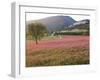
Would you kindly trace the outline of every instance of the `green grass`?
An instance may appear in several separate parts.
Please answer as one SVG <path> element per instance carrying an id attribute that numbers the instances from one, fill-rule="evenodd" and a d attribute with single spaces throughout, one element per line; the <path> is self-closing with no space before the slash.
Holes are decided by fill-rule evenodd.
<path id="1" fill-rule="evenodd" d="M 70 49 L 66 48 L 56 48 L 52 49 L 47 49 L 36 51 L 31 52 L 33 53 L 27 53 L 26 51 L 26 67 L 30 67 L 41 66 L 50 66 L 65 65 L 74 65 L 85 64 L 89 64 L 89 49 L 85 48 L 68 48 Z"/>
<path id="2" fill-rule="evenodd" d="M 64 30 L 57 33 L 55 34 L 58 35 L 89 35 L 89 31 L 87 30 L 81 29 L 83 30 L 76 29 L 72 29 L 74 30 Z"/>

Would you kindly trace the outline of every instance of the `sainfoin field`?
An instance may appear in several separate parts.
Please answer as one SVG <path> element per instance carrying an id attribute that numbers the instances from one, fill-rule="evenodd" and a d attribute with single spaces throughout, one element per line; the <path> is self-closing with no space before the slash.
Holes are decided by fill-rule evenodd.
<path id="1" fill-rule="evenodd" d="M 76 65 L 89 64 L 89 36 L 83 35 L 65 35 L 65 36 L 53 38 L 52 37 L 50 38 L 45 38 L 41 40 L 40 40 L 38 44 L 37 43 L 36 45 L 34 40 L 26 40 L 26 67 L 44 66 L 54 66 L 69 65 Z"/>

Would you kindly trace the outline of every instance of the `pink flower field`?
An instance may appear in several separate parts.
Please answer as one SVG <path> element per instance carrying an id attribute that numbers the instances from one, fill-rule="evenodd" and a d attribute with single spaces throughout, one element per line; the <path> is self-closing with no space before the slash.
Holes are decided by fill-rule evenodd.
<path id="1" fill-rule="evenodd" d="M 69 65 L 84 64 L 89 64 L 89 36 L 78 36 L 72 35 L 74 36 L 64 36 L 61 38 L 49 39 L 51 40 L 47 39 L 40 40 L 38 44 L 36 45 L 35 41 L 33 40 L 27 40 L 26 43 L 26 65 L 27 67 L 40 66 L 48 66 L 63 65 Z"/>
<path id="2" fill-rule="evenodd" d="M 51 48 L 62 47 L 70 48 L 75 47 L 89 47 L 89 36 L 65 36 L 60 39 L 56 38 L 58 39 L 50 40 L 43 40 L 39 41 L 39 44 L 37 45 L 36 46 L 35 41 L 31 40 L 27 40 L 26 45 L 27 50 L 30 51 L 34 51 L 38 50 Z"/>

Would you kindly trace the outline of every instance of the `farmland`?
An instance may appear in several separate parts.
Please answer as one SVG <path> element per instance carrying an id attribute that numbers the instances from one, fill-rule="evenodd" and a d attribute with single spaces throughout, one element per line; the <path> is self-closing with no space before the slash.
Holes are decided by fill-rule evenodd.
<path id="1" fill-rule="evenodd" d="M 84 35 L 65 35 L 65 36 L 49 37 L 45 37 L 41 40 L 40 40 L 38 44 L 37 43 L 36 45 L 34 40 L 28 40 L 27 38 L 26 43 L 26 67 L 44 66 L 50 66 L 65 65 L 76 65 L 85 64 L 89 64 L 89 36 L 87 35 L 88 36 Z"/>

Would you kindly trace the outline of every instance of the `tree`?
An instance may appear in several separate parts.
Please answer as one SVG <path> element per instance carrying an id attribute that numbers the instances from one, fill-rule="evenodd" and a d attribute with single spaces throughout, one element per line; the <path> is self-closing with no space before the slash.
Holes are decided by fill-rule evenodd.
<path id="1" fill-rule="evenodd" d="M 29 23 L 28 26 L 28 35 L 31 35 L 34 40 L 35 40 L 36 44 L 38 44 L 38 40 L 39 40 L 45 35 L 46 31 L 46 27 L 42 24 L 38 22 L 33 22 L 35 23 Z"/>

